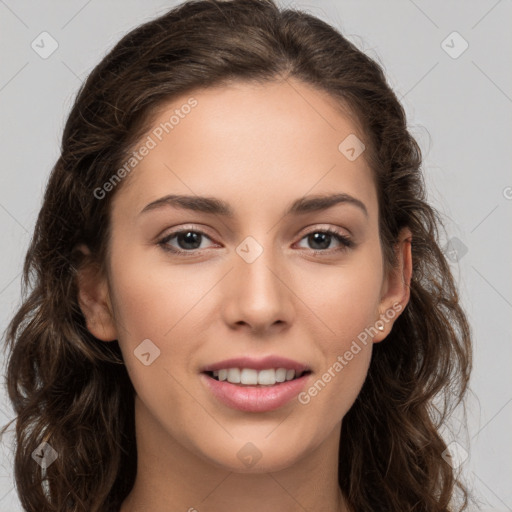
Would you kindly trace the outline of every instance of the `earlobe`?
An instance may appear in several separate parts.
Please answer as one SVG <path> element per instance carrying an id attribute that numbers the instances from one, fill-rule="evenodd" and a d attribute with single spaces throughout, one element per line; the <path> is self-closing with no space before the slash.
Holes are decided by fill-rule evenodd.
<path id="1" fill-rule="evenodd" d="M 397 255 L 397 267 L 390 272 L 385 281 L 379 309 L 379 316 L 376 323 L 378 331 L 374 337 L 372 342 L 379 342 L 385 339 L 391 331 L 394 322 L 403 311 L 409 302 L 410 296 L 410 284 L 412 276 L 412 252 L 411 248 L 412 236 L 410 229 L 406 227 L 401 230 L 395 248 Z"/>
<path id="2" fill-rule="evenodd" d="M 76 274 L 78 295 L 78 303 L 86 321 L 86 325 L 89 332 L 99 339 L 105 341 L 112 341 L 117 339 L 117 332 L 115 326 L 109 295 L 108 284 L 106 279 L 99 270 L 98 266 L 89 260 L 90 252 L 88 248 L 82 244 L 76 248 L 85 255 L 84 263 L 79 267 Z"/>

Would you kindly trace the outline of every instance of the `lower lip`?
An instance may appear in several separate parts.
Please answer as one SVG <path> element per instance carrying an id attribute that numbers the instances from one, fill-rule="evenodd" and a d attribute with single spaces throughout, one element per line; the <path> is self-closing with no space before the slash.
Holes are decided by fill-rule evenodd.
<path id="1" fill-rule="evenodd" d="M 224 381 L 218 381 L 203 373 L 201 377 L 206 386 L 219 401 L 231 408 L 248 412 L 265 412 L 277 409 L 285 405 L 301 392 L 305 385 L 306 381 L 310 374 L 304 374 L 299 378 L 270 386 L 241 386 Z"/>

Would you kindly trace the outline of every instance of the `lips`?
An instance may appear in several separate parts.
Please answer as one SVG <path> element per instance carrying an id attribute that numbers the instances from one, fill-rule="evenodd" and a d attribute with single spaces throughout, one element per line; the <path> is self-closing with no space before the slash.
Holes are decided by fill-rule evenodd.
<path id="1" fill-rule="evenodd" d="M 201 374 L 201 380 L 207 391 L 217 402 L 230 408 L 246 412 L 257 413 L 269 412 L 280 408 L 292 401 L 305 387 L 310 375 L 307 373 L 302 376 L 293 380 L 269 386 L 243 386 L 230 383 L 226 381 L 218 381 L 210 377 L 206 374 Z"/>
<path id="2" fill-rule="evenodd" d="M 244 357 L 221 361 L 204 367 L 201 373 L 201 379 L 206 388 L 217 400 L 231 408 L 249 412 L 263 412 L 275 410 L 290 402 L 303 389 L 311 371 L 307 365 L 290 359 L 276 356 L 269 356 L 261 359 L 256 359 Z"/>

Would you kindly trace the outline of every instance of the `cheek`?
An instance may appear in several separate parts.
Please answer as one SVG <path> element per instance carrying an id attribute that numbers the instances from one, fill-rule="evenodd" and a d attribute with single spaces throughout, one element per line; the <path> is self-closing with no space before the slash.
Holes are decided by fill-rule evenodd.
<path id="1" fill-rule="evenodd" d="M 355 253 L 346 264 L 317 271 L 315 275 L 304 273 L 303 286 L 303 292 L 307 298 L 305 302 L 308 302 L 325 325 L 324 332 L 329 339 L 327 346 L 337 351 L 344 350 L 346 344 L 376 322 L 379 318 L 380 291 L 382 282 L 382 269 L 379 258 L 374 258 L 373 254 L 379 255 L 378 251 L 367 250 Z"/>
<path id="2" fill-rule="evenodd" d="M 195 289 L 191 282 L 184 284 L 174 281 L 168 285 L 162 273 L 146 271 L 132 272 L 127 266 L 117 276 L 115 294 L 118 298 L 116 302 L 116 322 L 119 334 L 119 342 L 128 371 L 137 390 L 142 392 L 145 387 L 153 396 L 156 382 L 165 382 L 173 387 L 171 374 L 180 379 L 187 369 L 189 362 L 189 355 L 195 348 L 197 342 L 191 333 L 197 332 L 197 325 L 194 325 L 194 307 L 200 300 L 205 291 L 201 289 Z"/>
<path id="3" fill-rule="evenodd" d="M 156 263 L 143 252 L 134 251 L 133 254 L 124 253 L 122 258 L 117 258 L 119 263 L 113 274 L 111 282 L 115 299 L 116 318 L 126 329 L 127 337 L 133 344 L 146 338 L 164 340 L 170 340 L 175 331 L 181 327 L 181 323 L 192 311 L 214 282 L 214 276 L 209 276 L 203 272 L 195 272 L 183 266 L 167 263 L 163 257 Z"/>
<path id="4" fill-rule="evenodd" d="M 338 300 L 336 310 L 331 307 L 331 312 L 327 320 L 335 333 L 321 339 L 321 349 L 323 357 L 323 364 L 311 377 L 307 387 L 298 397 L 299 403 L 309 410 L 310 428 L 315 438 L 323 438 L 345 415 L 352 406 L 360 391 L 366 378 L 372 354 L 372 343 L 369 329 L 372 325 L 373 311 L 364 300 L 364 293 L 357 296 L 347 297 Z M 318 423 L 318 417 L 323 420 Z"/>
<path id="5" fill-rule="evenodd" d="M 375 323 L 379 319 L 378 312 L 382 274 L 379 260 L 371 255 L 379 252 L 368 251 L 368 254 L 359 253 L 356 264 L 333 270 L 329 279 L 322 279 L 321 283 L 309 297 L 310 303 L 322 322 L 316 321 L 311 332 L 312 339 L 318 340 L 318 346 L 323 354 L 324 364 L 299 400 L 302 404 L 315 410 L 315 415 L 319 414 L 326 419 L 325 427 L 331 426 L 342 418 L 350 408 L 358 395 L 366 377 L 372 353 L 372 337 L 375 333 Z"/>
<path id="6" fill-rule="evenodd" d="M 116 299 L 115 303 L 116 319 L 119 335 L 119 343 L 127 371 L 136 393 L 144 407 L 151 411 L 150 416 L 156 418 L 176 435 L 179 429 L 176 423 L 170 421 L 169 410 L 174 418 L 188 417 L 194 409 L 194 404 L 186 390 L 190 356 L 198 342 L 191 333 L 198 332 L 194 327 L 194 308 L 208 289 L 206 283 L 198 288 L 192 280 L 179 279 L 177 270 L 170 271 L 170 267 L 154 267 L 138 264 L 142 261 L 123 257 L 123 262 L 111 283 Z"/>

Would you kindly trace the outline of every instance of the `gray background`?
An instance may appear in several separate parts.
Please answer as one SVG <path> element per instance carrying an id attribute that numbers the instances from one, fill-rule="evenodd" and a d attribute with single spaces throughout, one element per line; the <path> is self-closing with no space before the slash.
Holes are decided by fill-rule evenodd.
<path id="1" fill-rule="evenodd" d="M 469 429 L 465 435 L 456 428 L 445 435 L 448 442 L 455 440 L 469 455 L 459 467 L 480 501 L 482 511 L 512 511 L 512 388 L 511 384 L 512 342 L 511 312 L 512 308 L 511 261 L 512 231 L 509 222 L 512 208 L 511 140 L 512 108 L 512 29 L 512 6 L 510 0 L 460 1 L 427 0 L 362 1 L 327 0 L 280 2 L 302 8 L 338 27 L 352 42 L 383 65 L 390 82 L 407 111 L 410 128 L 424 152 L 424 169 L 431 202 L 444 214 L 447 230 L 443 238 L 459 286 L 464 306 L 470 318 L 475 344 L 475 365 L 468 404 Z M 81 82 L 106 53 L 131 28 L 166 11 L 178 2 L 130 0 L 117 1 L 81 0 L 56 1 L 0 0 L 0 106 L 2 157 L 0 176 L 0 329 L 4 329 L 20 300 L 20 272 L 48 175 L 57 158 L 64 121 Z M 12 438 L 7 433 L 0 445 L 0 512 L 21 512 L 12 479 Z M 58 49 L 45 60 L 30 46 L 45 30 L 58 42 Z M 4 424 L 14 416 L 2 383 L 0 398 L 0 421 Z M 458 56 L 466 40 L 469 47 Z M 451 35 L 456 30 L 464 39 Z M 51 48 L 46 38 L 45 49 Z"/>

